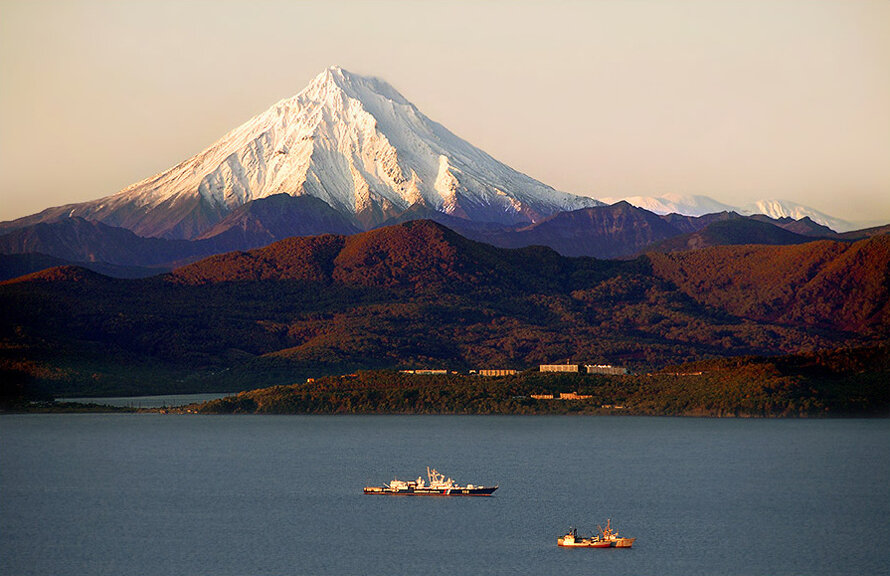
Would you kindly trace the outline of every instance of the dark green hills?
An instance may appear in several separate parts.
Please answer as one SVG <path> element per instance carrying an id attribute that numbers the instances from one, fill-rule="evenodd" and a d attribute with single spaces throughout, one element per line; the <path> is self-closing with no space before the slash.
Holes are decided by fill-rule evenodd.
<path id="1" fill-rule="evenodd" d="M 58 396 L 236 391 L 304 381 L 308 378 L 365 369 L 436 368 L 529 368 L 541 363 L 564 361 L 621 364 L 639 371 L 708 358 L 798 353 L 887 342 L 890 237 L 877 236 L 856 242 L 821 241 L 791 246 L 715 247 L 692 252 L 643 256 L 626 262 L 564 257 L 547 248 L 504 249 L 469 240 L 430 221 L 415 221 L 351 236 L 330 235 L 290 238 L 259 249 L 213 256 L 161 276 L 130 280 L 111 278 L 70 266 L 37 273 L 0 284 L 0 365 L 5 375 L 35 391 Z"/>

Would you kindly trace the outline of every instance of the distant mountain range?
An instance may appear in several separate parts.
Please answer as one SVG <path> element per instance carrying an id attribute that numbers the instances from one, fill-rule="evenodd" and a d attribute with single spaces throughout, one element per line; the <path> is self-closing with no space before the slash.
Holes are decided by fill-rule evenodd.
<path id="1" fill-rule="evenodd" d="M 787 246 L 724 246 L 674 253 L 652 253 L 629 261 L 566 258 L 545 247 L 505 249 L 469 240 L 441 225 L 423 219 L 356 234 L 294 237 L 257 249 L 212 256 L 163 275 L 141 279 L 114 279 L 77 267 L 56 267 L 0 284 L 0 371 L 26 380 L 52 394 L 118 394 L 235 390 L 290 383 L 325 374 L 341 374 L 361 368 L 435 367 L 474 368 L 522 368 L 567 359 L 645 367 L 709 357 L 786 353 L 882 342 L 890 336 L 890 236 L 879 235 L 856 242 L 825 240 Z"/>
<path id="2" fill-rule="evenodd" d="M 328 234 L 348 235 L 360 232 L 351 220 L 315 197 L 280 194 L 250 202 L 238 208 L 222 221 L 194 240 L 179 240 L 141 237 L 128 230 L 74 217 L 30 226 L 0 236 L 0 280 L 61 264 L 77 264 L 108 275 L 122 277 L 150 276 L 211 255 L 260 247 L 289 237 Z M 773 219 L 762 215 L 743 216 L 731 211 L 701 216 L 658 215 L 625 202 L 557 213 L 536 223 L 512 225 L 471 221 L 417 205 L 385 223 L 390 225 L 421 219 L 435 220 L 468 238 L 505 248 L 518 248 L 537 245 L 551 247 L 563 256 L 591 256 L 599 258 L 629 258 L 648 251 L 672 252 L 724 245 L 760 244 L 775 245 L 799 244 L 821 239 L 853 241 L 890 231 L 889 227 L 840 234 L 809 219 Z"/>
<path id="3" fill-rule="evenodd" d="M 493 229 L 467 228 L 456 222 L 453 229 L 470 238 L 506 248 L 517 248 L 534 245 L 548 246 L 565 256 L 591 256 L 599 258 L 622 258 L 637 255 L 659 241 L 702 229 L 717 221 L 743 218 L 735 214 L 724 213 L 695 217 L 676 215 L 661 216 L 633 206 L 625 202 L 620 202 L 610 206 L 589 208 L 560 213 L 533 224 L 508 228 Z"/>
<path id="4" fill-rule="evenodd" d="M 360 231 L 348 219 L 321 200 L 308 196 L 296 197 L 280 194 L 245 204 L 234 211 L 225 219 L 194 240 L 176 240 L 138 236 L 129 230 L 75 217 L 33 225 L 0 236 L 0 253 L 8 256 L 0 262 L 0 279 L 13 277 L 5 268 L 18 272 L 21 260 L 11 256 L 35 254 L 46 255 L 69 264 L 75 263 L 106 274 L 125 277 L 148 276 L 167 271 L 176 266 L 215 254 L 264 246 L 287 237 L 323 234 L 353 234 Z M 32 273 L 51 261 L 31 259 Z"/>
<path id="5" fill-rule="evenodd" d="M 625 201 L 635 206 L 649 210 L 657 214 L 680 214 L 694 216 L 699 216 L 719 212 L 735 212 L 742 215 L 764 215 L 774 219 L 790 218 L 796 220 L 806 218 L 838 232 L 852 231 L 862 227 L 852 223 L 829 215 L 807 206 L 785 200 L 761 200 L 738 206 L 732 206 L 702 195 L 689 195 L 668 193 L 658 196 L 605 197 L 600 199 L 609 204 L 621 201 Z"/>

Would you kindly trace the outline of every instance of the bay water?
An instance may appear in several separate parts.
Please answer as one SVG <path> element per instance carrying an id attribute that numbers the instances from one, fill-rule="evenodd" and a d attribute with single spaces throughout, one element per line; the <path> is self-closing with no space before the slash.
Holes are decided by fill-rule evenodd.
<path id="1" fill-rule="evenodd" d="M 0 575 L 338 575 L 443 574 L 770 575 L 890 574 L 890 420 L 768 420 L 610 417 L 428 416 L 213 416 L 138 414 L 57 414 L 0 416 Z M 491 498 L 438 498 L 365 496 L 361 487 L 424 475 L 430 465 L 463 484 L 500 484 Z M 590 534 L 609 519 L 622 536 L 637 537 L 632 549 L 561 549 L 555 543 L 571 526 Z"/>

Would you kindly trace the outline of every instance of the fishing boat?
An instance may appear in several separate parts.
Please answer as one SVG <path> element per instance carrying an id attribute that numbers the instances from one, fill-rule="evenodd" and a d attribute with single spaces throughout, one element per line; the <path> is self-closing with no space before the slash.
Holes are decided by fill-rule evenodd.
<path id="1" fill-rule="evenodd" d="M 636 538 L 620 537 L 618 531 L 611 528 L 611 519 L 608 519 L 606 528 L 604 529 L 598 526 L 601 540 L 609 542 L 611 547 L 622 548 L 631 548 Z"/>
<path id="2" fill-rule="evenodd" d="M 573 528 L 565 535 L 557 540 L 558 546 L 565 547 L 606 548 L 631 548 L 636 538 L 632 538 L 620 537 L 617 530 L 611 529 L 611 521 L 609 518 L 605 529 L 598 526 L 599 534 L 591 537 L 587 537 L 579 536 L 577 530 Z"/>
<path id="3" fill-rule="evenodd" d="M 427 467 L 427 481 L 420 477 L 413 481 L 404 481 L 396 479 L 382 486 L 368 486 L 363 489 L 364 494 L 383 495 L 445 496 L 490 496 L 499 486 L 480 486 L 469 484 L 462 486 L 450 478 L 445 479 L 444 475 L 435 470 Z"/>
<path id="4" fill-rule="evenodd" d="M 579 537 L 577 531 L 573 526 L 565 536 L 558 538 L 558 546 L 567 547 L 589 547 L 590 543 L 590 538 Z"/>
<path id="5" fill-rule="evenodd" d="M 603 538 L 600 536 L 594 536 L 590 542 L 590 547 L 595 548 L 609 548 L 613 546 L 612 542 Z"/>

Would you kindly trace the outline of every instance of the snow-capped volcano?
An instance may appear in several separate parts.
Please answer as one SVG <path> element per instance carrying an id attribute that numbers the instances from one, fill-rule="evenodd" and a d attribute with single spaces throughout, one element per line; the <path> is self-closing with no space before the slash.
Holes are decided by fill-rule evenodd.
<path id="1" fill-rule="evenodd" d="M 336 66 L 323 71 L 299 95 L 283 100 L 229 133 L 204 151 L 174 167 L 101 200 L 51 209 L 26 219 L 25 225 L 72 215 L 130 229 L 140 235 L 188 239 L 201 234 L 238 207 L 250 201 L 279 193 L 316 196 L 364 227 L 370 227 L 417 204 L 465 219 L 506 223 L 533 222 L 552 213 L 602 204 L 594 199 L 560 192 L 507 166 L 430 120 L 385 81 L 353 74 Z"/>

